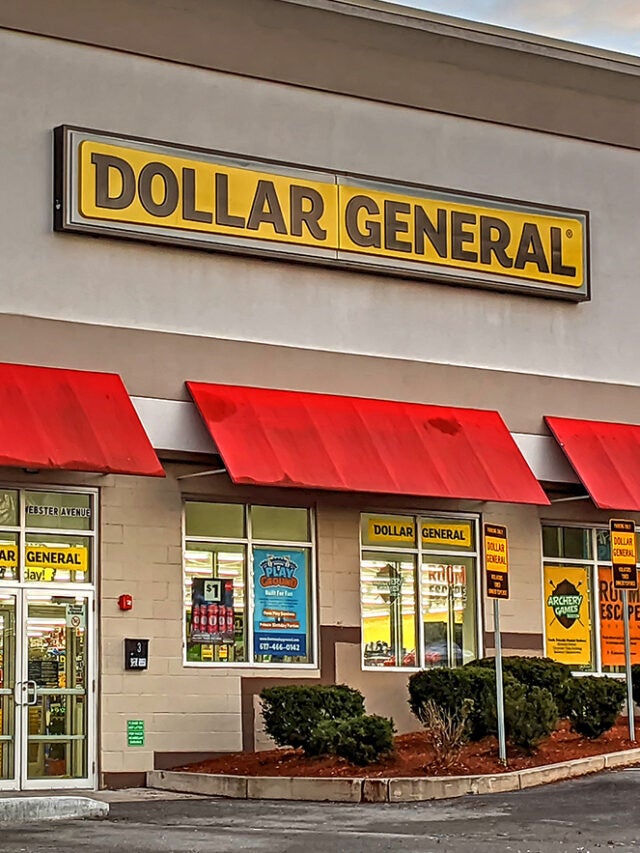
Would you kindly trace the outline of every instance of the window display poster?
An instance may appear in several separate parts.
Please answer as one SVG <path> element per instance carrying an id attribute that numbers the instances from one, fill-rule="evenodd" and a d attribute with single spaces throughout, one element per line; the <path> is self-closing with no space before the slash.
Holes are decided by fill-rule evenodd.
<path id="1" fill-rule="evenodd" d="M 191 590 L 192 598 L 190 631 L 189 642 L 194 643 L 219 645 L 234 642 L 234 600 L 233 579 L 224 578 L 193 578 Z"/>
<path id="2" fill-rule="evenodd" d="M 544 569 L 544 598 L 546 641 L 545 656 L 555 660 L 573 666 L 590 665 L 592 658 L 591 626 L 587 568 L 547 565 Z"/>
<path id="3" fill-rule="evenodd" d="M 306 657 L 307 653 L 307 595 L 308 555 L 306 551 L 299 549 L 254 548 L 253 553 L 254 593 L 254 654 L 259 655 Z"/>
<path id="4" fill-rule="evenodd" d="M 622 603 L 622 592 L 614 587 L 613 571 L 611 567 L 601 565 L 598 569 L 598 579 L 600 598 L 600 625 L 602 662 L 603 666 L 625 666 L 624 633 Z M 640 663 L 640 590 L 628 590 L 629 616 L 629 626 L 632 664 Z"/>

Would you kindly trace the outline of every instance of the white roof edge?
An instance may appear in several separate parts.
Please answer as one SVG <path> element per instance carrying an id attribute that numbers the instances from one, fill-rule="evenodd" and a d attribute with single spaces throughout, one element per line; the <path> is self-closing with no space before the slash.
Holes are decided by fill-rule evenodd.
<path id="1" fill-rule="evenodd" d="M 382 0 L 281 0 L 289 4 L 308 7 L 420 30 L 441 36 L 456 37 L 472 42 L 543 56 L 549 58 L 632 75 L 640 75 L 640 57 L 597 47 L 493 25 L 404 6 Z"/>

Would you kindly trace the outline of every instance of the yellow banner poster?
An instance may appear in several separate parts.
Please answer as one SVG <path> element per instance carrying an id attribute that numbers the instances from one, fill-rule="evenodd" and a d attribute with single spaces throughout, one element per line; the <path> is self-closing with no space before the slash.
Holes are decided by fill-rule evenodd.
<path id="1" fill-rule="evenodd" d="M 55 579 L 56 574 L 59 570 L 87 572 L 88 568 L 88 549 L 84 546 L 51 546 L 42 544 L 26 545 L 25 556 L 26 579 L 30 581 L 51 582 Z"/>
<path id="2" fill-rule="evenodd" d="M 591 620 L 587 569 L 582 567 L 566 567 L 549 565 L 544 567 L 544 593 L 546 638 L 545 653 L 546 657 L 575 667 L 590 664 L 592 659 Z"/>
<path id="3" fill-rule="evenodd" d="M 622 591 L 615 589 L 612 568 L 601 566 L 598 570 L 598 578 L 600 597 L 600 625 L 602 664 L 606 666 L 625 666 L 624 635 L 622 601 Z M 628 590 L 629 626 L 632 664 L 640 663 L 640 591 L 636 589 Z"/>

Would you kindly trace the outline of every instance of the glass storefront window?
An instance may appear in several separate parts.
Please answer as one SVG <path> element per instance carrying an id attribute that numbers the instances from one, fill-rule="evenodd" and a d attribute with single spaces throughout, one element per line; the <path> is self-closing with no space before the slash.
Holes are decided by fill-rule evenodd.
<path id="1" fill-rule="evenodd" d="M 435 563 L 430 556 L 424 558 L 421 567 L 422 613 L 424 628 L 424 665 L 459 666 L 475 658 L 477 632 L 475 600 L 476 589 L 475 576 L 475 561 L 469 557 Z"/>
<path id="2" fill-rule="evenodd" d="M 186 662 L 221 664 L 244 663 L 283 665 L 314 663 L 313 590 L 313 555 L 311 539 L 311 512 L 307 509 L 187 502 L 185 506 L 184 579 L 184 598 Z"/>
<path id="3" fill-rule="evenodd" d="M 361 519 L 361 594 L 363 663 L 364 667 L 400 667 L 459 666 L 478 657 L 476 518 L 454 517 L 362 514 Z"/>
<path id="4" fill-rule="evenodd" d="M 240 504 L 214 504 L 203 502 L 188 502 L 188 510 L 185 515 L 185 530 L 187 536 L 224 538 L 229 539 L 242 539 L 245 535 L 245 507 Z"/>
<path id="5" fill-rule="evenodd" d="M 32 583 L 92 583 L 93 545 L 96 527 L 95 508 L 96 494 L 88 492 L 0 489 L 0 581 L 20 581 Z"/>
<path id="6" fill-rule="evenodd" d="M 415 650 L 417 646 L 417 627 L 415 603 L 415 556 L 397 553 L 382 553 L 365 551 L 362 555 L 361 568 L 361 589 L 364 659 L 366 666 L 415 666 Z"/>
<path id="7" fill-rule="evenodd" d="M 601 673 L 618 673 L 624 670 L 624 654 L 622 600 L 621 594 L 613 586 L 609 530 L 605 528 L 563 527 L 543 525 L 544 582 L 543 603 L 545 618 L 545 656 L 569 664 L 574 671 Z M 632 589 L 629 593 L 629 605 L 632 663 L 640 663 L 640 592 Z"/>
<path id="8" fill-rule="evenodd" d="M 94 528 L 93 509 L 93 496 L 89 494 L 62 492 L 26 491 L 24 495 L 25 503 L 25 524 L 27 528 L 43 528 L 57 530 L 68 530 L 89 531 Z"/>

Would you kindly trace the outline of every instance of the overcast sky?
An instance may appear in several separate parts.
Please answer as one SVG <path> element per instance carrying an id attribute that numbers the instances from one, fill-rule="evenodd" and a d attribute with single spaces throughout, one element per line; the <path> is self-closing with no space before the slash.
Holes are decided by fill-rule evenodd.
<path id="1" fill-rule="evenodd" d="M 489 23 L 633 54 L 640 55 L 640 0 L 392 0 L 397 3 L 431 11 Z"/>

